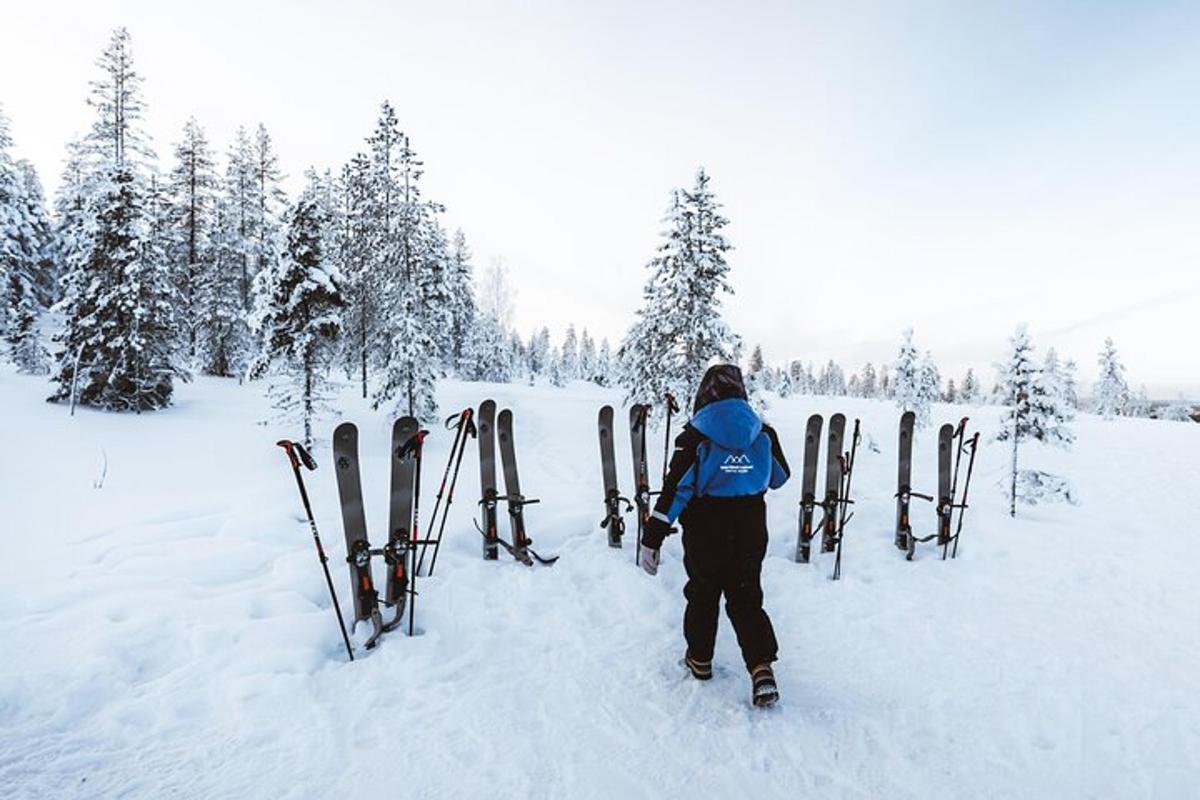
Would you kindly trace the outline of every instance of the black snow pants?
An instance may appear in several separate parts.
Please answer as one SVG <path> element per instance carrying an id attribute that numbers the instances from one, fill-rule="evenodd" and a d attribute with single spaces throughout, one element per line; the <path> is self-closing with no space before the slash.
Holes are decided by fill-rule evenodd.
<path id="1" fill-rule="evenodd" d="M 724 594 L 726 611 L 734 629 L 747 669 L 777 659 L 777 643 L 771 622 L 764 609 L 760 575 L 768 539 L 765 502 L 761 494 L 744 497 L 695 497 L 686 507 L 680 519 L 683 529 L 684 564 L 688 579 L 684 591 L 687 602 L 684 619 L 684 631 L 689 653 L 696 661 L 712 660 L 718 626 L 720 597 Z"/>

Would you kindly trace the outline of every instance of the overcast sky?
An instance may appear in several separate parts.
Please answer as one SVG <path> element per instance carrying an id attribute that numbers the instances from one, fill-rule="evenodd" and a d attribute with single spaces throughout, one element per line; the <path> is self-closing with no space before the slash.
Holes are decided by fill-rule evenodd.
<path id="1" fill-rule="evenodd" d="M 689 184 L 698 165 L 706 166 L 729 219 L 733 286 L 726 316 L 750 346 L 761 342 L 769 361 L 836 359 L 848 368 L 892 359 L 903 327 L 914 325 L 918 346 L 932 350 L 948 378 L 974 366 L 990 377 L 1016 322 L 1029 322 L 1035 343 L 1077 359 L 1088 383 L 1104 336 L 1114 336 L 1134 385 L 1146 384 L 1153 396 L 1200 395 L 1200 101 L 1200 4 L 1143 2 L 1007 3 L 495 2 L 41 2 L 6 9 L 0 31 L 0 101 L 11 118 L 17 154 L 32 159 L 50 189 L 56 185 L 66 142 L 88 126 L 87 83 L 113 26 L 128 26 L 148 105 L 148 128 L 163 158 L 192 114 L 222 153 L 238 124 L 266 123 L 294 185 L 306 166 L 336 167 L 364 145 L 382 99 L 390 98 L 426 167 L 426 194 L 447 205 L 446 222 L 464 228 L 480 268 L 500 256 L 515 276 L 519 328 L 548 324 L 557 335 L 571 321 L 617 341 L 633 317 L 671 187 Z"/>

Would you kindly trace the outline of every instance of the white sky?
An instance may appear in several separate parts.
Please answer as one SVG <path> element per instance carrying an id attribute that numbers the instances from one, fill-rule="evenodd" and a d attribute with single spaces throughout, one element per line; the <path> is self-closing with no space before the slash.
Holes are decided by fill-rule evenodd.
<path id="1" fill-rule="evenodd" d="M 546 322 L 558 335 L 570 320 L 618 341 L 636 306 L 671 187 L 689 183 L 698 164 L 707 167 L 729 218 L 735 296 L 727 304 L 727 317 L 750 345 L 761 343 L 770 361 L 836 359 L 848 368 L 893 358 L 901 329 L 911 324 L 950 378 L 973 365 L 988 377 L 1017 321 L 1029 322 L 1036 343 L 1077 359 L 1087 382 L 1104 335 L 1114 336 L 1135 386 L 1145 383 L 1153 396 L 1200 395 L 1200 271 L 1200 104 L 1200 5 L 1167 3 L 730 3 L 686 2 L 503 3 L 269 2 L 135 2 L 23 3 L 4 12 L 0 38 L 0 99 L 12 121 L 17 153 L 34 161 L 49 189 L 56 185 L 66 142 L 88 125 L 87 83 L 112 27 L 128 26 L 149 107 L 148 127 L 163 158 L 189 115 L 196 115 L 222 153 L 238 124 L 266 123 L 294 180 L 310 165 L 335 167 L 364 145 L 382 99 L 390 98 L 426 165 L 426 195 L 448 205 L 447 224 L 464 227 L 480 268 L 502 256 L 518 286 L 516 322 L 523 331 Z"/>

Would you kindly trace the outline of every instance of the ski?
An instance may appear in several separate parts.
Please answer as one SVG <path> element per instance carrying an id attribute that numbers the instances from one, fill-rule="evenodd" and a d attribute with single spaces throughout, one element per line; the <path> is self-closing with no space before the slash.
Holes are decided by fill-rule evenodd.
<path id="1" fill-rule="evenodd" d="M 383 631 L 383 621 L 378 605 L 378 594 L 374 585 L 370 563 L 371 552 L 367 534 L 361 487 L 358 453 L 358 429 L 352 422 L 344 422 L 335 428 L 333 441 L 336 475 L 346 543 L 347 560 L 354 599 L 355 623 L 371 620 L 373 631 L 364 644 L 365 649 L 372 649 Z"/>
<path id="2" fill-rule="evenodd" d="M 609 547 L 621 548 L 625 526 L 621 503 L 627 511 L 631 506 L 628 500 L 620 495 L 616 462 L 615 445 L 613 437 L 614 410 L 611 405 L 605 405 L 599 411 L 598 426 L 604 495 L 605 516 L 600 524 L 600 528 L 607 530 Z"/>
<path id="3" fill-rule="evenodd" d="M 952 476 L 953 446 L 957 439 L 957 433 L 955 427 L 949 424 L 943 424 L 939 430 L 938 443 L 938 488 L 936 514 L 938 519 L 937 544 L 945 548 L 950 542 L 953 508 L 953 480 Z"/>
<path id="4" fill-rule="evenodd" d="M 636 563 L 641 544 L 644 528 L 651 512 L 646 435 L 648 417 L 651 406 L 647 404 L 635 404 L 630 408 L 629 415 L 635 493 L 634 498 L 637 514 L 637 532 L 634 559 Z"/>
<path id="5" fill-rule="evenodd" d="M 497 506 L 498 496 L 496 486 L 495 429 L 496 402 L 489 399 L 480 404 L 478 415 L 478 429 L 481 498 L 480 502 L 481 516 L 480 528 L 483 535 L 483 559 L 495 561 L 498 557 L 498 533 Z"/>
<path id="6" fill-rule="evenodd" d="M 513 435 L 513 415 L 511 409 L 504 409 L 499 414 L 496 421 L 496 432 L 500 453 L 506 493 L 505 499 L 510 519 L 512 544 L 505 546 L 515 558 L 523 564 L 532 565 L 534 560 L 547 565 L 554 563 L 558 557 L 543 558 L 530 548 L 532 542 L 527 535 L 523 513 L 525 506 L 541 502 L 536 499 L 528 499 L 521 492 Z"/>
<path id="7" fill-rule="evenodd" d="M 824 419 L 818 414 L 813 414 L 808 420 L 806 428 L 803 464 L 800 527 L 795 559 L 799 563 L 809 563 L 813 533 L 813 521 L 816 504 L 815 494 L 817 475 L 820 439 Z"/>
<path id="8" fill-rule="evenodd" d="M 415 449 L 408 444 L 419 433 L 419 423 L 414 417 L 405 416 L 394 421 L 392 435 L 388 542 L 382 550 L 388 569 L 384 600 L 387 605 L 396 609 L 393 618 L 386 623 L 385 630 L 390 630 L 399 623 L 405 612 L 409 579 L 408 551 L 415 546 L 413 528 L 414 483 L 417 462 Z"/>
<path id="9" fill-rule="evenodd" d="M 911 492 L 911 479 L 913 434 L 915 423 L 915 412 L 908 411 L 903 414 L 900 421 L 899 444 L 896 523 L 894 543 L 897 548 L 905 551 L 909 550 L 909 540 L 913 534 L 909 517 Z"/>
<path id="10" fill-rule="evenodd" d="M 823 506 L 823 529 L 821 547 L 821 553 L 835 552 L 838 527 L 838 508 L 841 495 L 843 471 L 843 459 L 842 446 L 846 419 L 844 414 L 836 413 L 830 419 L 826 458 L 826 491 Z"/>

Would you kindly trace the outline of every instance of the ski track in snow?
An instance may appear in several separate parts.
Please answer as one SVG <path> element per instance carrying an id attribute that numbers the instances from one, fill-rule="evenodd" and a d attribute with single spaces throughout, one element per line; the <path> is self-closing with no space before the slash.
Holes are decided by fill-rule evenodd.
<path id="1" fill-rule="evenodd" d="M 1200 774 L 1200 644 L 1195 577 L 1200 496 L 1188 490 L 1200 463 L 1200 426 L 1080 417 L 1073 451 L 1028 450 L 1028 462 L 1072 477 L 1082 505 L 1024 508 L 1010 521 L 999 492 L 1009 455 L 1005 444 L 981 445 L 959 560 L 942 562 L 931 544 L 910 564 L 892 547 L 897 411 L 890 403 L 802 397 L 773 401 L 768 414 L 797 470 L 807 414 L 844 411 L 882 451 L 860 450 L 841 582 L 829 581 L 830 555 L 807 566 L 793 564 L 799 477 L 769 499 L 771 544 L 764 570 L 765 598 L 781 643 L 779 707 L 766 712 L 749 707 L 749 685 L 729 625 L 722 619 L 714 681 L 697 684 L 680 667 L 683 570 L 677 536 L 667 542 L 659 576 L 646 577 L 632 565 L 633 516 L 621 551 L 605 546 L 595 412 L 618 393 L 578 384 L 564 390 L 447 382 L 441 389 L 444 415 L 489 396 L 513 410 L 523 489 L 543 502 L 526 510 L 535 549 L 563 557 L 553 568 L 482 562 L 474 519 L 479 474 L 473 448 L 464 461 L 436 576 L 418 583 L 418 637 L 390 633 L 377 649 L 347 664 L 292 477 L 274 441 L 291 432 L 254 422 L 268 415 L 257 389 L 205 378 L 181 389 L 177 408 L 136 418 L 46 405 L 44 382 L 0 372 L 6 457 L 0 460 L 5 557 L 0 567 L 0 731 L 0 787 L 12 798 L 175 797 L 335 797 L 361 791 L 407 797 L 641 797 L 720 796 L 865 798 L 1192 797 Z M 384 538 L 389 417 L 368 410 L 349 387 L 342 415 L 360 425 L 364 489 L 372 541 Z M 343 609 L 352 607 L 328 440 L 335 418 L 319 426 L 318 472 L 305 474 Z M 427 521 L 453 434 L 435 427 L 427 448 L 421 515 Z M 914 479 L 919 490 L 934 485 L 936 433 L 925 429 L 916 437 Z M 622 488 L 630 491 L 629 441 L 621 424 L 616 439 Z M 934 510 L 915 500 L 912 518 L 919 534 L 933 531 Z M 650 433 L 651 475 L 661 474 L 662 429 Z M 1001 411 L 971 409 L 987 440 Z M 956 421 L 961 408 L 937 407 L 936 421 Z M 104 487 L 95 489 L 102 448 L 109 464 Z"/>

